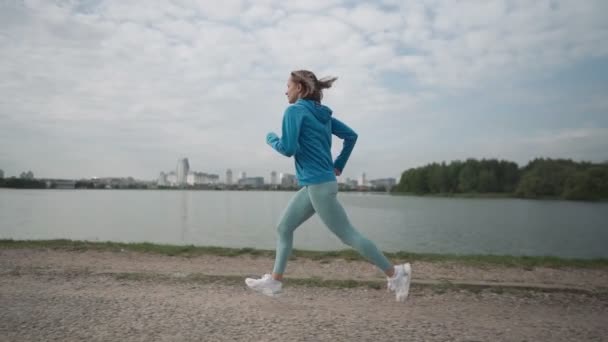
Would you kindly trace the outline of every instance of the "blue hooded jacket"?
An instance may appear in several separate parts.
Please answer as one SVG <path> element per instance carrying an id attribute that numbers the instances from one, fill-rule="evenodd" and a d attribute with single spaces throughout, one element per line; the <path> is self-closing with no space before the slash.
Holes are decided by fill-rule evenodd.
<path id="1" fill-rule="evenodd" d="M 315 101 L 300 99 L 285 110 L 282 126 L 282 134 L 280 138 L 274 133 L 268 133 L 267 138 L 267 143 L 284 156 L 290 157 L 294 155 L 296 174 L 299 184 L 303 186 L 322 183 L 336 180 L 334 168 L 342 172 L 357 140 L 357 134 L 346 125 L 332 116 L 332 109 Z M 344 140 L 342 151 L 333 162 L 331 153 L 332 134 Z"/>

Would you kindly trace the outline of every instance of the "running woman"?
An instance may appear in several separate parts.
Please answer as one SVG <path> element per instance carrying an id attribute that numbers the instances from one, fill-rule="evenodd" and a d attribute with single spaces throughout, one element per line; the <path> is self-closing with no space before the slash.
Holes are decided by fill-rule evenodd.
<path id="1" fill-rule="evenodd" d="M 330 88 L 337 78 L 329 76 L 318 80 L 313 72 L 306 70 L 299 70 L 291 73 L 287 83 L 286 95 L 289 105 L 284 113 L 281 137 L 274 133 L 269 133 L 266 138 L 267 143 L 280 154 L 295 158 L 296 177 L 301 188 L 289 202 L 277 226 L 278 237 L 274 267 L 272 274 L 264 274 L 261 279 L 247 278 L 245 282 L 249 288 L 267 295 L 272 296 L 281 292 L 283 276 L 288 259 L 292 251 L 294 230 L 316 213 L 327 227 L 344 243 L 354 249 L 387 275 L 388 289 L 395 292 L 397 301 L 404 301 L 408 296 L 412 271 L 409 263 L 394 266 L 373 243 L 357 231 L 351 224 L 344 209 L 337 199 L 338 187 L 336 176 L 341 174 L 353 149 L 357 139 L 357 134 L 345 124 L 332 116 L 332 110 L 321 103 L 324 89 Z M 343 140 L 343 149 L 334 161 L 331 154 L 332 133 Z"/>

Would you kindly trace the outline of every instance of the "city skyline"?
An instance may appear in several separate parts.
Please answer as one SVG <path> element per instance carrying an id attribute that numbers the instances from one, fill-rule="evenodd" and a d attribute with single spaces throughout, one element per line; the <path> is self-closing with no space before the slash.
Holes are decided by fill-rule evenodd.
<path id="1" fill-rule="evenodd" d="M 295 170 L 291 172 L 283 172 L 275 170 L 268 170 L 266 174 L 259 174 L 251 175 L 244 171 L 238 172 L 239 178 L 232 178 L 232 183 L 227 182 L 228 179 L 226 171 L 233 169 L 227 168 L 223 174 L 223 178 L 221 173 L 217 174 L 203 171 L 195 171 L 191 168 L 186 176 L 193 173 L 199 173 L 209 175 L 218 175 L 220 183 L 232 184 L 236 184 L 236 181 L 244 178 L 252 178 L 263 177 L 265 184 L 279 184 L 282 175 L 290 175 L 295 177 Z M 41 179 L 71 179 L 75 180 L 86 179 L 84 180 L 99 178 L 103 179 L 116 178 L 132 178 L 139 181 L 158 181 L 160 175 L 170 176 L 168 175 L 172 174 L 177 177 L 177 173 L 174 169 L 173 171 L 160 171 L 155 177 L 147 178 L 140 178 L 129 175 L 106 175 L 86 177 L 67 177 L 63 176 L 55 177 L 40 176 L 37 174 L 36 178 Z M 361 176 L 367 174 L 364 172 L 357 177 L 350 177 L 340 176 L 336 178 L 340 181 L 345 182 L 354 180 L 361 184 L 361 179 L 368 179 L 365 184 L 377 179 L 395 179 L 398 181 L 399 177 L 384 177 L 380 176 L 373 179 L 369 179 Z M 6 178 L 16 177 L 14 178 L 22 177 L 24 174 L 34 172 L 30 170 L 21 172 L 13 175 L 7 174 L 0 168 L 0 175 Z M 277 183 L 273 183 L 273 173 L 277 178 Z M 179 182 L 176 177 L 176 183 L 180 183 Z"/>
<path id="2" fill-rule="evenodd" d="M 267 177 L 269 170 L 293 172 L 293 160 L 279 155 L 266 144 L 267 132 L 280 134 L 282 118 L 287 102 L 284 93 L 290 71 L 309 68 L 319 77 L 338 76 L 334 86 L 324 92 L 323 103 L 334 109 L 332 114 L 358 132 L 357 143 L 342 176 L 355 179 L 365 172 L 369 178 L 398 177 L 405 170 L 435 162 L 474 159 L 504 159 L 523 165 L 536 158 L 566 158 L 597 162 L 608 160 L 608 49 L 604 42 L 608 41 L 608 2 L 602 0 L 525 2 L 498 0 L 457 3 L 449 0 L 368 2 L 344 0 L 293 2 L 270 0 L 261 3 L 249 0 L 220 2 L 154 1 L 143 12 L 140 3 L 99 0 L 95 1 L 10 1 L 3 4 L 0 13 L 0 86 L 3 96 L 0 105 L 0 166 L 9 177 L 31 169 L 38 177 L 59 178 L 130 176 L 140 179 L 154 179 L 181 155 L 187 155 L 211 173 L 223 175 L 226 168 Z M 334 137 L 332 151 L 334 157 L 340 152 L 341 141 Z"/>
<path id="3" fill-rule="evenodd" d="M 247 171 L 242 171 L 238 172 L 238 178 L 233 177 L 234 172 L 231 168 L 227 168 L 222 179 L 221 173 L 217 174 L 200 171 L 195 171 L 195 169 L 190 167 L 190 161 L 188 157 L 182 157 L 177 160 L 177 165 L 176 170 L 170 171 L 161 171 L 157 179 L 159 186 L 173 186 L 201 184 L 213 184 L 217 183 L 230 185 L 239 184 L 245 180 L 248 180 L 258 184 L 257 178 L 263 179 L 262 184 L 273 185 L 278 185 L 286 182 L 290 184 L 296 182 L 295 173 L 283 172 L 277 172 L 277 170 L 270 170 L 267 175 L 260 175 L 248 176 Z M 356 185 L 368 186 L 374 180 L 368 180 L 365 171 L 358 178 L 353 180 L 344 176 L 344 183 L 348 184 L 354 181 Z M 384 181 L 388 179 L 396 179 L 392 177 L 378 178 L 377 181 Z M 190 176 L 201 176 L 198 180 Z M 339 181 L 342 177 L 337 177 Z M 289 180 L 285 181 L 286 177 Z"/>

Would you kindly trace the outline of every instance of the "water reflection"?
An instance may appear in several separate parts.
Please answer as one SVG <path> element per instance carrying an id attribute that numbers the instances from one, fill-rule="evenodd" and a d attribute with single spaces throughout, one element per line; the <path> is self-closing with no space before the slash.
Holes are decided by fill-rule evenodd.
<path id="1" fill-rule="evenodd" d="M 187 241 L 189 216 L 188 214 L 189 210 L 190 192 L 188 191 L 180 191 L 181 194 L 180 199 L 180 216 L 181 238 L 181 242 L 184 243 Z"/>

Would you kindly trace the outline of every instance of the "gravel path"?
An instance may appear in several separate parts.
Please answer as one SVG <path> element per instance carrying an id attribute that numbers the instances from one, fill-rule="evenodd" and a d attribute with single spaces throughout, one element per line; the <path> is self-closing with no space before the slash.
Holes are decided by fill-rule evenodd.
<path id="1" fill-rule="evenodd" d="M 608 337 L 608 300 L 580 294 L 525 292 L 496 294 L 486 291 L 475 293 L 453 290 L 440 294 L 429 288 L 414 288 L 410 299 L 405 303 L 395 303 L 392 295 L 383 290 L 313 288 L 297 286 L 288 287 L 279 298 L 270 298 L 250 292 L 244 286 L 216 283 L 181 282 L 176 280 L 122 280 L 109 276 L 66 272 L 62 275 L 34 274 L 3 274 L 0 282 L 0 341 L 19 341 L 606 341 Z"/>
<path id="2" fill-rule="evenodd" d="M 574 292 L 563 290 L 539 291 L 476 289 L 467 291 L 452 287 L 414 286 L 407 303 L 395 303 L 393 294 L 363 287 L 345 288 L 308 287 L 287 282 L 283 294 L 275 299 L 250 292 L 240 280 L 246 274 L 262 274 L 273 265 L 269 258 L 203 256 L 188 258 L 129 252 L 69 251 L 41 249 L 0 249 L 0 341 L 342 341 L 608 341 L 608 269 L 570 269 L 494 267 L 470 266 L 451 262 L 433 263 L 414 262 L 416 284 L 444 280 L 468 283 L 490 283 L 508 287 L 519 284 L 534 287 L 552 286 L 580 290 Z M 289 275 L 294 278 L 347 279 L 362 281 L 383 279 L 381 275 L 367 263 L 336 259 L 321 261 L 300 259 L 289 262 Z"/>
<path id="3" fill-rule="evenodd" d="M 61 272 L 66 269 L 75 270 L 85 270 L 89 273 L 114 273 L 129 272 L 161 274 L 190 274 L 194 273 L 232 276 L 259 275 L 271 271 L 274 260 L 264 257 L 239 256 L 235 257 L 207 256 L 187 257 L 171 257 L 153 254 L 132 252 L 69 251 L 42 249 L 0 249 L 0 269 L 31 268 L 50 271 L 57 270 Z M 608 293 L 608 268 L 591 269 L 573 268 L 553 268 L 539 267 L 528 269 L 513 267 L 491 266 L 473 266 L 452 262 L 413 262 L 416 282 L 432 281 L 479 282 L 502 284 L 506 283 L 537 286 L 559 286 L 569 288 L 580 288 L 592 291 L 599 290 Z M 288 262 L 287 276 L 302 278 L 373 280 L 383 280 L 382 274 L 369 263 L 358 261 L 347 261 L 340 259 L 333 259 L 320 262 L 302 258 Z M 408 260 L 394 260 L 394 262 L 404 262 Z"/>

